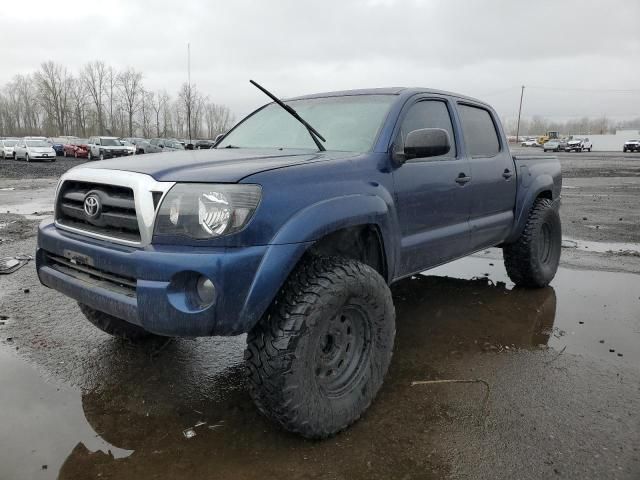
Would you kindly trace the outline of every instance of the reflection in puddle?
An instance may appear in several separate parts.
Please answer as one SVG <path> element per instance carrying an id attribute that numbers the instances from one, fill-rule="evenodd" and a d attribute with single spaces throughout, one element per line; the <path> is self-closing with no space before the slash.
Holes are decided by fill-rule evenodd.
<path id="1" fill-rule="evenodd" d="M 82 410 L 82 398 L 79 392 L 65 387 L 57 387 L 44 381 L 34 369 L 19 358 L 0 348 L 0 446 L 0 478 L 12 479 L 29 478 L 56 478 L 59 469 L 68 453 L 77 444 L 83 445 L 90 451 L 115 459 L 125 457 L 132 453 L 109 444 L 95 432 L 87 422 Z"/>
<path id="2" fill-rule="evenodd" d="M 411 381 L 455 375 L 455 368 L 467 369 L 478 355 L 504 359 L 502 352 L 528 350 L 532 359 L 545 355 L 546 346 L 617 362 L 639 363 L 640 283 L 636 275 L 561 269 L 551 287 L 535 290 L 513 289 L 499 260 L 470 257 L 403 281 L 392 287 L 397 311 L 397 341 L 391 369 L 378 399 L 362 420 L 338 437 L 322 442 L 310 442 L 283 432 L 259 415 L 248 396 L 236 350 L 242 347 L 228 339 L 176 340 L 151 361 L 148 352 L 141 351 L 138 358 L 108 342 L 95 348 L 109 349 L 108 362 L 127 363 L 124 370 L 91 363 L 83 367 L 97 370 L 100 386 L 81 394 L 45 385 L 37 375 L 20 373 L 28 367 L 11 363 L 0 355 L 0 362 L 22 379 L 3 378 L 3 385 L 11 385 L 15 398 L 8 409 L 0 409 L 0 422 L 12 427 L 9 435 L 3 427 L 0 439 L 13 450 L 1 453 L 0 472 L 37 472 L 43 463 L 50 465 L 47 473 L 62 479 L 93 478 L 338 478 L 441 478 L 451 472 L 450 461 L 441 454 L 439 436 L 449 423 L 459 421 L 460 407 L 454 407 L 443 388 L 430 390 L 428 397 L 409 386 Z M 210 365 L 196 357 L 204 345 L 220 345 L 220 341 L 233 345 L 234 353 Z M 37 399 L 42 412 L 37 416 L 22 411 L 18 400 Z M 482 401 L 482 390 L 455 390 L 471 400 L 473 409 Z M 8 424 L 7 415 L 13 415 L 19 420 Z"/>
<path id="3" fill-rule="evenodd" d="M 555 290 L 558 301 L 553 333 L 547 345 L 558 350 L 565 348 L 567 352 L 597 357 L 608 361 L 623 362 L 633 365 L 640 365 L 640 349 L 638 345 L 640 334 L 640 276 L 635 274 L 577 270 L 560 268 L 550 287 Z M 511 289 L 513 285 L 508 278 L 501 261 L 472 256 L 451 263 L 428 272 L 429 275 L 443 275 L 458 278 L 488 277 L 492 282 L 503 282 Z M 509 315 L 518 315 L 516 301 Z M 524 290 L 529 295 L 536 295 L 536 290 Z"/>

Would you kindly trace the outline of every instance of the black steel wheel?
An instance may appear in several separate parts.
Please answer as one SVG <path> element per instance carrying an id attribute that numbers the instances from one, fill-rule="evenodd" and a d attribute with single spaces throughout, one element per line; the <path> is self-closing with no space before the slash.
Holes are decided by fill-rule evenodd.
<path id="1" fill-rule="evenodd" d="M 395 332 L 395 314 L 390 291 L 384 279 L 371 267 L 351 259 L 308 257 L 298 266 L 265 316 L 248 334 L 245 358 L 251 396 L 261 412 L 287 430 L 315 439 L 326 438 L 339 432 L 358 420 L 374 399 L 382 383 L 391 359 Z"/>
<path id="2" fill-rule="evenodd" d="M 503 246 L 503 254 L 505 266 L 510 279 L 518 286 L 539 288 L 548 285 L 554 277 L 558 267 L 561 253 L 561 244 L 562 240 L 560 216 L 551 199 L 540 198 L 535 201 L 524 229 L 517 241 Z"/>

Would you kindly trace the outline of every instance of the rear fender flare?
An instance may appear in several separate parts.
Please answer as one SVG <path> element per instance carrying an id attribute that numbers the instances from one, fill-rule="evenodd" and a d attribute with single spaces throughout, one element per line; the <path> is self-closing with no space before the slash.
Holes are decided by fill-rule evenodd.
<path id="1" fill-rule="evenodd" d="M 506 239 L 505 243 L 509 243 L 517 240 L 525 226 L 531 210 L 535 201 L 541 193 L 547 191 L 551 192 L 552 199 L 555 201 L 559 198 L 559 194 L 555 192 L 554 181 L 551 175 L 547 174 L 542 174 L 535 177 L 535 178 L 529 185 L 525 179 L 519 185 L 522 191 L 518 196 L 515 211 L 515 221 L 514 228 L 510 236 Z"/>

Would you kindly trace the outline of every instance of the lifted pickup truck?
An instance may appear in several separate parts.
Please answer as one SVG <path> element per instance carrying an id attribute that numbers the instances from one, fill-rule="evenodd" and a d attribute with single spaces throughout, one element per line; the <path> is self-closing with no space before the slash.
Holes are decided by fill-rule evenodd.
<path id="1" fill-rule="evenodd" d="M 157 158 L 116 159 L 75 167 L 61 177 L 57 190 L 54 219 L 39 226 L 36 270 L 42 283 L 76 300 L 89 321 L 109 334 L 136 342 L 156 335 L 175 336 L 248 335 L 245 355 L 249 390 L 260 411 L 289 430 L 310 438 L 326 438 L 351 425 L 368 408 L 381 386 L 391 360 L 395 333 L 395 312 L 389 285 L 400 279 L 492 246 L 502 247 L 508 275 L 518 287 L 544 287 L 554 278 L 560 257 L 561 229 L 558 211 L 561 186 L 560 162 L 553 156 L 512 157 L 496 112 L 487 104 L 465 96 L 428 89 L 387 88 L 316 94 L 267 104 L 241 121 L 209 150 L 172 152 Z"/>

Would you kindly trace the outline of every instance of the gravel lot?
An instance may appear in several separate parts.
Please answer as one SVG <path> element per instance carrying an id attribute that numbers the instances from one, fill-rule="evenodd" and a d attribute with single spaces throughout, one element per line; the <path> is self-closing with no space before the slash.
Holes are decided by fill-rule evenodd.
<path id="1" fill-rule="evenodd" d="M 502 266 L 500 250 L 491 249 L 394 285 L 398 332 L 393 362 L 380 396 L 361 421 L 343 434 L 323 442 L 307 442 L 279 430 L 257 413 L 248 396 L 242 370 L 244 337 L 181 339 L 135 348 L 99 332 L 82 317 L 76 303 L 40 285 L 32 263 L 0 280 L 0 478 L 136 478 L 295 478 L 367 479 L 484 478 L 488 479 L 593 478 L 640 479 L 640 182 L 640 154 L 560 154 L 565 176 L 561 212 L 566 243 L 559 272 L 551 287 L 533 291 L 512 288 Z M 0 160 L 0 256 L 34 252 L 36 224 L 48 214 L 58 176 L 79 161 L 59 159 L 53 164 L 27 164 Z M 456 384 L 411 386 L 412 380 L 481 379 L 490 384 Z M 187 439 L 184 430 L 193 429 L 197 436 Z M 516 153 L 539 153 L 533 149 L 516 149 Z"/>

